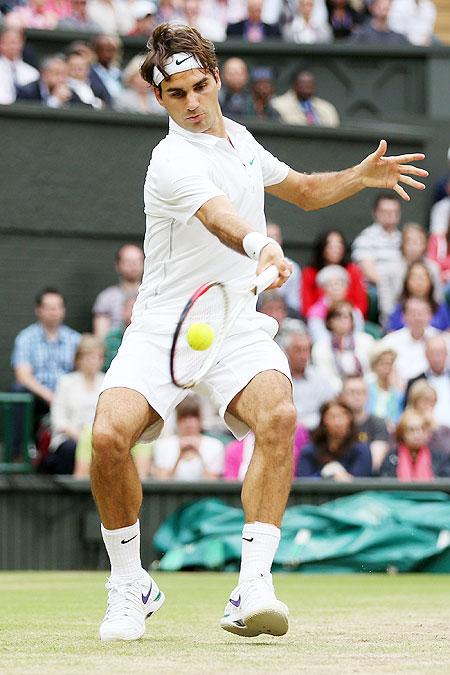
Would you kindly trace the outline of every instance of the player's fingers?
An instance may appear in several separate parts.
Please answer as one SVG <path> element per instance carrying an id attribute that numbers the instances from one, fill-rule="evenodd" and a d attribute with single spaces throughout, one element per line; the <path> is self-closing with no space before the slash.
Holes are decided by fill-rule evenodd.
<path id="1" fill-rule="evenodd" d="M 403 188 L 397 183 L 397 184 L 393 186 L 393 190 L 403 199 L 406 201 L 410 201 L 410 197 L 409 196 Z"/>
<path id="2" fill-rule="evenodd" d="M 423 177 L 426 177 L 430 174 L 427 170 L 417 167 L 410 165 L 400 165 L 399 168 L 398 166 L 399 170 L 402 174 L 410 174 Z"/>
<path id="3" fill-rule="evenodd" d="M 402 164 L 405 163 L 409 163 L 423 160 L 426 156 L 422 153 L 416 153 L 412 154 L 408 154 L 397 156 L 391 156 L 384 158 L 392 162 L 397 162 Z"/>
<path id="4" fill-rule="evenodd" d="M 399 181 L 414 188 L 421 190 L 423 190 L 427 187 L 422 183 L 408 176 L 402 175 L 399 176 Z"/>
<path id="5" fill-rule="evenodd" d="M 379 145 L 374 154 L 378 158 L 380 158 L 384 156 L 387 150 L 387 142 L 384 139 L 380 140 Z"/>

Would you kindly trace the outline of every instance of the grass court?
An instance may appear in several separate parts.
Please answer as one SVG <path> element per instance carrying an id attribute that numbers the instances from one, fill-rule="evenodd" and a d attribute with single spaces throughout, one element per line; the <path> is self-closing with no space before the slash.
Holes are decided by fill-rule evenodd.
<path id="1" fill-rule="evenodd" d="M 126 643 L 100 643 L 96 634 L 105 609 L 106 593 L 103 587 L 107 575 L 96 572 L 2 572 L 0 576 L 0 673 L 61 673 L 65 674 L 110 673 L 198 673 L 205 675 L 212 673 L 375 673 L 442 674 L 450 672 L 450 579 L 447 575 L 361 576 L 277 575 L 276 586 L 279 598 L 288 603 L 291 613 L 290 630 L 284 638 L 263 637 L 243 639 L 224 632 L 218 625 L 228 594 L 234 586 L 236 575 L 194 573 L 156 574 L 155 578 L 166 594 L 166 603 L 157 615 L 147 622 L 147 633 L 141 641 Z"/>

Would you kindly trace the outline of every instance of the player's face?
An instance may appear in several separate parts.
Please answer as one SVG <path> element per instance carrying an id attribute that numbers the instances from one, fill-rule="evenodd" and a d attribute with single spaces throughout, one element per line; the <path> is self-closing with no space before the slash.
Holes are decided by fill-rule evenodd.
<path id="1" fill-rule="evenodd" d="M 218 94 L 221 85 L 218 70 L 215 77 L 210 73 L 199 69 L 194 69 L 180 73 L 176 73 L 161 83 L 161 92 L 155 86 L 155 95 L 159 103 L 165 108 L 172 119 L 181 127 L 192 132 L 218 134 L 221 117 L 218 99 Z"/>

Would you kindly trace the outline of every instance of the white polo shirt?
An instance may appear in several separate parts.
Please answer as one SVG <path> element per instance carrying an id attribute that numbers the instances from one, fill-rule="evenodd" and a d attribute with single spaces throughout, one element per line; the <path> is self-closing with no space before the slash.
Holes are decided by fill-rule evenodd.
<path id="1" fill-rule="evenodd" d="M 148 316 L 154 317 L 156 331 L 159 318 L 166 317 L 165 326 L 170 324 L 169 318 L 178 314 L 190 296 L 199 285 L 211 281 L 222 281 L 244 289 L 255 275 L 257 262 L 224 246 L 194 215 L 203 204 L 212 198 L 225 195 L 229 198 L 237 213 L 259 232 L 266 233 L 266 222 L 264 212 L 264 187 L 282 182 L 286 177 L 290 168 L 264 149 L 243 126 L 225 118 L 225 125 L 230 141 L 210 134 L 188 132 L 169 119 L 169 134 L 153 150 L 145 181 L 144 192 L 146 231 L 144 243 L 145 261 L 143 280 L 133 314 L 133 319 Z"/>

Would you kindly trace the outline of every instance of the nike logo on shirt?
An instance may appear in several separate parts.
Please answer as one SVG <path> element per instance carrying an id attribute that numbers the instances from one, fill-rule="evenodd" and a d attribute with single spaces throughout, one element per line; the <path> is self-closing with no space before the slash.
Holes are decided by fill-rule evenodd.
<path id="1" fill-rule="evenodd" d="M 136 535 L 138 534 L 135 535 L 131 538 L 127 540 L 125 540 L 125 539 L 121 541 L 121 544 L 125 544 L 130 542 L 131 541 L 138 536 Z"/>

